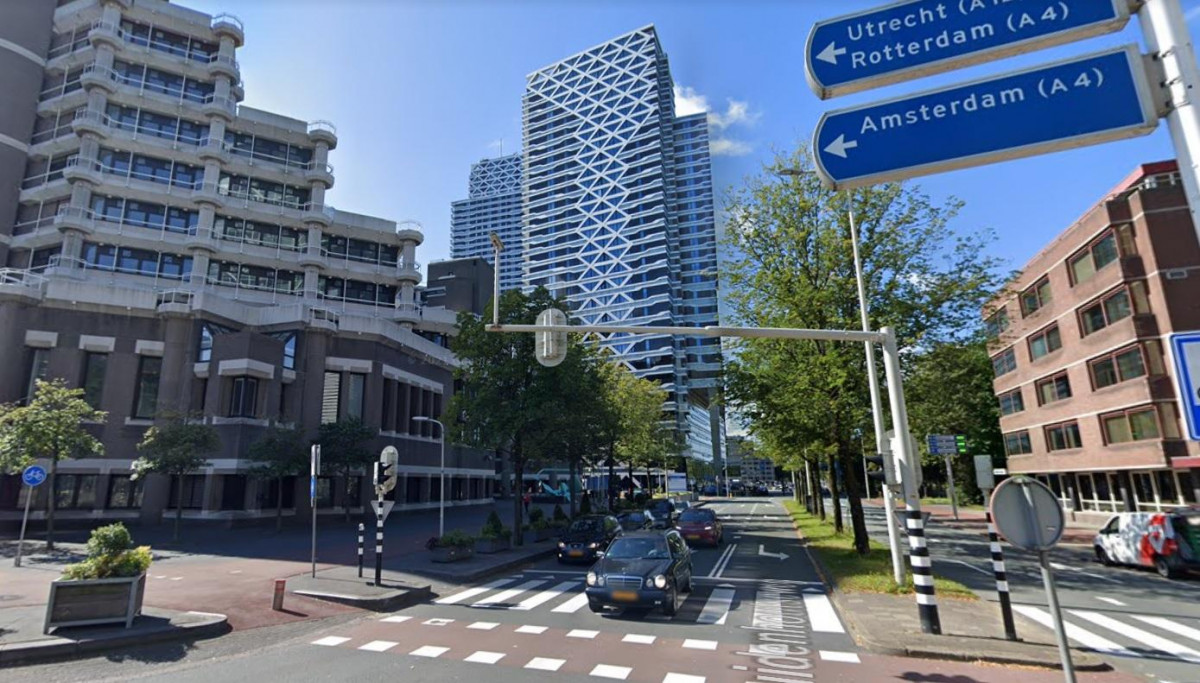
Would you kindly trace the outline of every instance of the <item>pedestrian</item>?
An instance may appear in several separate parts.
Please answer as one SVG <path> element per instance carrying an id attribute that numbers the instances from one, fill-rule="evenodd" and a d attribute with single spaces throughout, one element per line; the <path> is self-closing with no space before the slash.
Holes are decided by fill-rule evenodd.
<path id="1" fill-rule="evenodd" d="M 523 502 L 525 514 L 528 515 L 532 498 L 531 494 L 527 489 L 523 496 Z"/>

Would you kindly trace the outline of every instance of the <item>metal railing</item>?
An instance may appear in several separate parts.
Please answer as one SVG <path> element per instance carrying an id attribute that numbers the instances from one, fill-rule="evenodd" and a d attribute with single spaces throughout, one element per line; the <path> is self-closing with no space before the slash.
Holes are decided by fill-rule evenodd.
<path id="1" fill-rule="evenodd" d="M 158 175 L 136 170 L 131 162 L 128 168 L 120 168 L 106 165 L 98 161 L 90 161 L 82 160 L 76 155 L 68 159 L 67 167 L 83 165 L 110 176 L 125 180 L 126 187 L 132 179 L 166 186 L 170 188 L 180 188 L 190 190 L 194 190 L 200 187 L 202 183 L 202 176 L 190 181 L 179 181 L 174 177 L 173 170 L 171 177 L 165 179 Z"/>
<path id="2" fill-rule="evenodd" d="M 46 283 L 46 277 L 42 274 L 29 269 L 7 268 L 2 268 L 0 271 L 0 286 L 16 286 L 32 288 L 39 288 Z"/>
<path id="3" fill-rule="evenodd" d="M 168 141 L 181 143 L 191 146 L 200 146 L 207 137 L 193 137 L 182 135 L 177 131 L 172 135 L 163 130 L 117 119 L 103 113 L 86 109 L 80 109 L 76 113 L 73 121 L 89 121 L 111 129 L 129 132 L 135 140 L 140 135 Z M 175 119 L 177 125 L 181 119 Z"/>
<path id="4" fill-rule="evenodd" d="M 240 32 L 244 32 L 244 24 L 237 16 L 230 13 L 220 13 L 212 17 L 211 26 L 214 30 L 221 24 L 228 24 L 234 27 Z"/>
<path id="5" fill-rule="evenodd" d="M 315 120 L 309 122 L 307 126 L 307 133 L 311 135 L 317 132 L 325 132 L 331 134 L 336 137 L 337 133 L 336 127 L 332 122 L 325 120 Z"/>

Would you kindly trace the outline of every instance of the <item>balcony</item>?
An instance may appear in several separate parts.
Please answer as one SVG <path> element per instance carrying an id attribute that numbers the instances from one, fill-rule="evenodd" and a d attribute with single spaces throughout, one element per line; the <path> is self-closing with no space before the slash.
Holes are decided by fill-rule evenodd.
<path id="1" fill-rule="evenodd" d="M 328 164 L 321 165 L 314 162 L 304 173 L 304 177 L 307 181 L 322 183 L 327 189 L 333 186 L 334 180 L 333 174 L 334 170 L 332 165 Z"/>
<path id="2" fill-rule="evenodd" d="M 215 207 L 220 207 L 224 205 L 224 196 L 221 192 L 217 184 L 209 182 L 210 183 L 203 183 L 198 187 L 194 188 L 192 197 L 195 202 L 199 204 L 209 204 Z"/>
<path id="3" fill-rule="evenodd" d="M 81 135 L 85 133 L 90 133 L 103 140 L 108 137 L 110 130 L 106 116 L 100 112 L 85 109 L 81 109 L 76 112 L 71 124 L 72 130 L 77 134 Z"/>
<path id="4" fill-rule="evenodd" d="M 307 223 L 315 223 L 327 228 L 333 225 L 333 220 L 332 216 L 326 213 L 324 205 L 311 203 L 301 206 L 305 213 L 302 220 Z"/>
<path id="5" fill-rule="evenodd" d="M 231 122 L 236 115 L 236 102 L 233 98 L 218 96 L 214 94 L 204 98 L 201 103 L 201 112 L 210 116 L 220 116 Z"/>
<path id="6" fill-rule="evenodd" d="M 68 158 L 66 167 L 63 170 L 63 177 L 70 181 L 76 181 L 87 182 L 98 186 L 102 181 L 101 169 L 96 162 L 89 160 L 83 160 L 77 155 Z"/>
<path id="7" fill-rule="evenodd" d="M 200 229 L 198 228 L 188 233 L 185 239 L 185 246 L 190 249 L 199 249 L 214 253 L 220 251 L 220 246 L 212 229 Z"/>
<path id="8" fill-rule="evenodd" d="M 243 23 L 239 18 L 232 14 L 226 13 L 220 13 L 212 17 L 211 27 L 214 33 L 221 37 L 227 36 L 232 39 L 236 47 L 241 47 L 244 43 L 244 27 Z"/>
<path id="9" fill-rule="evenodd" d="M 336 127 L 331 122 L 323 120 L 318 120 L 308 123 L 308 136 L 314 143 L 319 142 L 324 142 L 331 149 L 335 148 L 337 143 L 337 136 Z"/>
<path id="10" fill-rule="evenodd" d="M 82 207 L 68 206 L 61 206 L 55 216 L 54 221 L 55 227 L 61 232 L 73 230 L 89 235 L 95 231 L 95 223 L 90 210 Z"/>
<path id="11" fill-rule="evenodd" d="M 212 56 L 208 69 L 210 76 L 224 76 L 230 79 L 234 83 L 240 82 L 240 64 L 231 56 L 218 54 Z"/>
<path id="12" fill-rule="evenodd" d="M 395 321 L 402 324 L 414 324 L 420 322 L 422 318 L 421 313 L 421 307 L 416 304 L 410 304 L 403 303 L 395 305 Z"/>
<path id="13" fill-rule="evenodd" d="M 117 86 L 120 81 L 118 74 L 110 69 L 101 66 L 95 63 L 92 63 L 85 66 L 80 78 L 80 83 L 85 90 L 89 90 L 93 88 L 99 88 L 104 90 L 111 94 L 116 92 Z"/>
<path id="14" fill-rule="evenodd" d="M 197 152 L 198 156 L 203 160 L 215 160 L 222 164 L 227 164 L 230 160 L 230 145 L 223 140 L 216 138 L 204 137 L 199 140 L 199 148 Z"/>
<path id="15" fill-rule="evenodd" d="M 114 50 L 120 50 L 123 45 L 123 41 L 122 32 L 119 24 L 105 21 L 97 21 L 92 24 L 88 34 L 88 38 L 93 47 L 99 47 L 100 44 L 105 43 L 109 44 Z"/>
<path id="16" fill-rule="evenodd" d="M 400 280 L 405 280 L 415 282 L 420 282 L 421 278 L 421 264 L 414 260 L 407 260 L 401 259 L 396 266 L 396 278 Z"/>

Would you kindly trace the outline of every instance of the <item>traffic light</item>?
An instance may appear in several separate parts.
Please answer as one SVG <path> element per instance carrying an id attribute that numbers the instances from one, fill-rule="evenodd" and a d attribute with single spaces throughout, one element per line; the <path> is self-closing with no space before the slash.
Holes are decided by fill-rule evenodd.
<path id="1" fill-rule="evenodd" d="M 398 451 L 394 447 L 390 446 L 385 448 L 381 454 L 379 461 L 375 463 L 373 482 L 377 496 L 383 497 L 394 488 L 397 482 Z"/>
<path id="2" fill-rule="evenodd" d="M 377 488 L 384 486 L 386 481 L 390 478 L 394 464 L 383 462 L 375 462 L 374 467 L 373 483 Z"/>
<path id="3" fill-rule="evenodd" d="M 955 440 L 956 450 L 957 454 L 962 455 L 968 454 L 966 439 L 966 435 L 956 435 Z"/>
<path id="4" fill-rule="evenodd" d="M 535 357 L 540 364 L 547 367 L 553 367 L 559 365 L 565 358 L 567 354 L 567 333 L 547 331 L 535 333 Z M 547 308 L 538 315 L 536 322 L 537 326 L 562 326 L 567 324 L 566 314 L 555 308 Z"/>
<path id="5" fill-rule="evenodd" d="M 868 472 L 868 478 L 875 481 L 882 481 L 885 485 L 894 486 L 899 484 L 899 480 L 896 474 L 895 463 L 891 454 L 881 454 L 874 456 L 864 456 L 866 461 L 876 466 L 876 469 Z"/>

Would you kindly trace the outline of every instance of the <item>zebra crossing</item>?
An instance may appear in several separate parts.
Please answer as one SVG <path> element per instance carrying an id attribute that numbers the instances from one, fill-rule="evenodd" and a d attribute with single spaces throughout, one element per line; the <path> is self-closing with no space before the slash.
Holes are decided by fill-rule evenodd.
<path id="1" fill-rule="evenodd" d="M 1105 655 L 1135 659 L 1171 660 L 1187 664 L 1200 665 L 1200 620 L 1172 618 L 1154 615 L 1144 615 L 1122 612 L 1101 612 L 1087 609 L 1065 608 L 1063 614 L 1067 637 L 1075 645 Z M 1052 616 L 1046 609 L 1031 605 L 1014 605 L 1013 610 L 1047 629 L 1053 630 Z"/>

